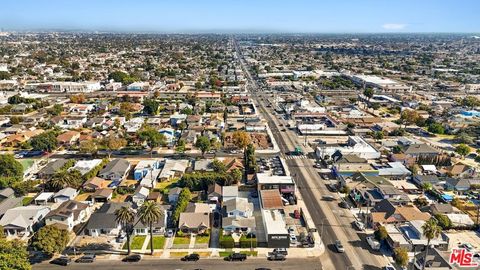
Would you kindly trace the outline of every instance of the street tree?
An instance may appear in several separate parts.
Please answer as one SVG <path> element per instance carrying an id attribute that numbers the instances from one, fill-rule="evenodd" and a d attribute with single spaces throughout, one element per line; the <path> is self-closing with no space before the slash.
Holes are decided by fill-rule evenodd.
<path id="1" fill-rule="evenodd" d="M 104 144 L 108 151 L 108 156 L 109 160 L 113 151 L 119 150 L 127 145 L 127 141 L 123 138 L 116 137 L 111 135 L 104 140 Z"/>
<path id="2" fill-rule="evenodd" d="M 432 217 L 426 222 L 422 225 L 423 232 L 423 236 L 428 239 L 427 240 L 427 244 L 425 248 L 425 254 L 422 267 L 422 270 L 425 269 L 429 249 L 431 240 L 439 237 L 442 231 L 442 229 L 438 224 L 437 220 L 436 219 Z"/>
<path id="3" fill-rule="evenodd" d="M 202 157 L 205 153 L 205 152 L 209 151 L 211 147 L 211 143 L 209 138 L 205 136 L 199 136 L 196 141 L 195 146 L 201 150 L 202 154 Z"/>
<path id="4" fill-rule="evenodd" d="M 31 270 L 32 268 L 29 262 L 28 253 L 26 247 L 22 241 L 16 241 L 14 240 L 10 241 L 1 237 L 0 242 L 0 270 L 9 270 L 13 269 L 18 270 Z"/>
<path id="5" fill-rule="evenodd" d="M 51 255 L 62 252 L 65 248 L 69 241 L 69 234 L 67 230 L 63 229 L 59 229 L 58 227 L 52 225 L 48 225 L 41 228 L 34 236 L 32 240 L 31 245 L 35 250 L 41 251 L 47 254 Z"/>
<path id="6" fill-rule="evenodd" d="M 456 146 L 455 151 L 457 153 L 463 157 L 461 158 L 463 158 L 471 152 L 471 150 L 469 146 L 465 144 L 460 144 Z"/>
<path id="7" fill-rule="evenodd" d="M 236 147 L 240 149 L 245 149 L 246 146 L 249 145 L 251 140 L 249 135 L 247 132 L 243 131 L 235 131 L 232 136 L 233 142 Z"/>
<path id="8" fill-rule="evenodd" d="M 394 249 L 394 255 L 395 261 L 398 265 L 402 267 L 406 267 L 408 265 L 409 259 L 408 254 L 408 250 L 404 247 L 398 247 Z"/>
<path id="9" fill-rule="evenodd" d="M 150 242 L 151 254 L 152 256 L 154 251 L 153 240 L 153 224 L 157 222 L 162 218 L 164 214 L 158 203 L 154 201 L 147 201 L 143 203 L 138 212 L 138 216 L 141 223 L 149 226 L 150 238 Z"/>
<path id="10" fill-rule="evenodd" d="M 114 211 L 116 223 L 120 224 L 126 235 L 127 241 L 127 253 L 129 256 L 131 252 L 130 239 L 131 235 L 133 232 L 134 223 L 135 219 L 135 213 L 132 208 L 124 206 Z"/>

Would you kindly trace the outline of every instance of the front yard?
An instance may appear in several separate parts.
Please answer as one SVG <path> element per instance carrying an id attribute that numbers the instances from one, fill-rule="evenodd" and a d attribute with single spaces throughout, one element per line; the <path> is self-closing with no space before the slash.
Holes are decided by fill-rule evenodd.
<path id="1" fill-rule="evenodd" d="M 197 234 L 195 243 L 198 244 L 208 244 L 209 242 L 210 237 L 208 236 L 202 236 L 198 235 Z"/>
<path id="2" fill-rule="evenodd" d="M 154 236 L 153 239 L 153 248 L 156 249 L 163 249 L 165 244 L 165 237 L 163 236 Z M 148 248 L 146 249 L 151 249 L 150 242 L 149 241 Z"/>
<path id="3" fill-rule="evenodd" d="M 190 238 L 189 236 L 185 237 L 186 236 L 182 237 L 176 236 L 174 239 L 173 244 L 176 245 L 188 245 L 190 242 Z"/>
<path id="4" fill-rule="evenodd" d="M 146 238 L 146 236 L 142 236 L 136 235 L 138 236 L 134 236 L 131 240 L 131 248 L 132 250 L 137 249 L 142 249 L 144 243 Z M 127 243 L 125 243 L 122 249 L 126 250 L 127 249 Z M 155 246 L 155 243 L 154 244 Z"/>

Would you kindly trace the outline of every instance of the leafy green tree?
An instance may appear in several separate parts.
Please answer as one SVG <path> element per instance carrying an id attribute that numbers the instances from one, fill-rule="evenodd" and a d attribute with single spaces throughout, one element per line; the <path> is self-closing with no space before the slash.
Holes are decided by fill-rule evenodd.
<path id="1" fill-rule="evenodd" d="M 28 259 L 28 253 L 25 245 L 20 241 L 9 241 L 5 239 L 0 239 L 0 270 L 13 270 L 11 269 L 20 270 L 30 270 L 32 269 Z"/>
<path id="2" fill-rule="evenodd" d="M 400 115 L 400 122 L 405 125 L 405 128 L 408 125 L 412 125 L 417 123 L 418 119 L 420 119 L 421 118 L 417 111 L 413 110 L 407 110 L 409 109 L 402 111 Z"/>
<path id="3" fill-rule="evenodd" d="M 184 187 L 180 193 L 176 203 L 175 208 L 172 214 L 172 218 L 173 222 L 177 223 L 179 219 L 180 215 L 180 213 L 184 212 L 191 198 L 191 193 L 189 189 L 190 188 Z"/>
<path id="4" fill-rule="evenodd" d="M 10 73 L 6 71 L 0 71 L 0 80 L 9 80 L 11 77 Z"/>
<path id="5" fill-rule="evenodd" d="M 208 150 L 210 150 L 211 146 L 210 140 L 208 137 L 204 136 L 199 136 L 196 141 L 195 146 L 201 150 L 203 156 Z"/>
<path id="6" fill-rule="evenodd" d="M 152 256 L 154 251 L 153 240 L 153 224 L 157 222 L 163 217 L 164 213 L 162 209 L 160 208 L 159 204 L 153 201 L 146 201 L 140 208 L 138 212 L 138 216 L 141 223 L 149 226 L 150 236 L 150 242 L 151 254 Z"/>
<path id="7" fill-rule="evenodd" d="M 133 232 L 134 223 L 135 219 L 135 213 L 132 208 L 124 206 L 114 211 L 116 222 L 122 226 L 122 228 L 126 234 L 127 240 L 127 248 L 128 250 L 127 254 L 130 255 L 131 251 L 130 240 L 131 235 Z"/>
<path id="8" fill-rule="evenodd" d="M 424 207 L 428 205 L 428 202 L 426 198 L 424 197 L 417 197 L 414 201 L 415 206 L 417 206 L 419 208 Z"/>
<path id="9" fill-rule="evenodd" d="M 188 107 L 185 107 L 185 108 L 181 110 L 181 112 L 182 114 L 191 115 L 193 114 L 193 112 L 192 108 Z"/>
<path id="10" fill-rule="evenodd" d="M 425 252 L 424 261 L 422 268 L 423 269 L 425 269 L 429 249 L 431 240 L 439 237 L 442 231 L 442 229 L 438 224 L 437 220 L 434 218 L 430 218 L 427 222 L 422 225 L 423 232 L 423 236 L 428 239 L 427 240 L 427 244 L 425 248 Z"/>
<path id="11" fill-rule="evenodd" d="M 406 267 L 408 264 L 409 259 L 408 254 L 408 250 L 404 247 L 399 247 L 394 249 L 394 255 L 395 261 L 398 265 L 402 267 Z"/>
<path id="12" fill-rule="evenodd" d="M 480 106 L 480 100 L 477 98 L 473 96 L 468 96 L 463 99 L 462 100 L 462 105 L 467 107 L 472 108 L 479 106 Z"/>
<path id="13" fill-rule="evenodd" d="M 32 239 L 31 245 L 34 249 L 51 255 L 53 254 L 62 252 L 65 248 L 69 241 L 69 235 L 68 230 L 60 229 L 56 226 L 48 225 L 43 227 L 36 233 Z"/>
<path id="14" fill-rule="evenodd" d="M 374 90 L 371 88 L 366 88 L 363 93 L 366 98 L 367 96 L 368 101 L 371 101 L 369 100 L 373 97 L 374 93 Z"/>
<path id="15" fill-rule="evenodd" d="M 243 178 L 243 174 L 241 170 L 237 168 L 236 168 L 232 170 L 230 174 L 231 175 L 233 184 L 239 183 L 242 179 Z"/>
<path id="16" fill-rule="evenodd" d="M 428 126 L 428 131 L 435 134 L 443 134 L 445 133 L 445 129 L 441 124 L 437 123 L 433 123 Z"/>
<path id="17" fill-rule="evenodd" d="M 179 139 L 177 143 L 176 150 L 176 152 L 181 153 L 185 152 L 185 150 L 186 144 L 184 139 Z"/>
<path id="18" fill-rule="evenodd" d="M 435 219 L 438 221 L 438 225 L 444 230 L 449 230 L 452 226 L 453 225 L 452 222 L 448 216 L 438 213 L 434 215 Z"/>
<path id="19" fill-rule="evenodd" d="M 475 139 L 471 136 L 464 132 L 459 132 L 461 133 L 457 134 L 455 139 L 460 143 L 463 144 L 473 144 L 474 140 Z"/>
<path id="20" fill-rule="evenodd" d="M 97 143 L 92 140 L 86 140 L 80 142 L 79 151 L 81 153 L 94 155 L 98 152 Z"/>
<path id="21" fill-rule="evenodd" d="M 455 148 L 455 152 L 462 156 L 463 157 L 464 157 L 470 153 L 471 151 L 470 147 L 468 145 L 462 144 L 460 144 Z"/>
<path id="22" fill-rule="evenodd" d="M 149 146 L 151 155 L 153 154 L 153 148 L 161 146 L 166 145 L 166 137 L 153 128 L 148 126 L 147 126 L 138 132 L 138 137 Z"/>
<path id="23" fill-rule="evenodd" d="M 21 180 L 23 177 L 23 168 L 22 164 L 15 159 L 13 155 L 9 154 L 2 154 L 4 155 L 0 155 L 0 178 L 10 178 L 17 181 Z"/>
<path id="24" fill-rule="evenodd" d="M 219 173 L 224 173 L 226 172 L 226 168 L 225 164 L 217 159 L 214 159 L 211 164 L 211 168 L 212 168 L 214 172 Z"/>
<path id="25" fill-rule="evenodd" d="M 48 131 L 36 136 L 31 138 L 29 142 L 31 146 L 34 150 L 39 150 L 44 151 L 51 152 L 57 148 L 58 144 L 56 138 L 56 132 L 52 131 Z"/>
<path id="26" fill-rule="evenodd" d="M 143 103 L 144 108 L 143 109 L 144 113 L 148 114 L 149 115 L 157 115 L 159 110 L 159 106 L 160 106 L 159 102 L 153 99 L 145 99 Z"/>
<path id="27" fill-rule="evenodd" d="M 387 239 L 388 235 L 388 233 L 385 227 L 383 226 L 379 226 L 377 230 L 374 233 L 376 239 L 380 241 L 383 241 Z"/>
<path id="28" fill-rule="evenodd" d="M 245 157 L 246 171 L 248 173 L 253 173 L 256 171 L 257 163 L 256 165 L 255 149 L 254 145 L 250 143 L 247 146 L 244 153 Z"/>
<path id="29" fill-rule="evenodd" d="M 85 180 L 84 179 L 81 174 L 78 170 L 73 170 L 69 171 L 65 170 L 61 170 L 53 175 L 51 179 L 47 182 L 47 187 L 49 190 L 53 190 L 57 191 L 66 187 L 79 188 L 83 182 Z"/>
<path id="30" fill-rule="evenodd" d="M 108 79 L 112 79 L 116 82 L 122 82 L 126 80 L 129 76 L 127 73 L 119 71 L 115 71 L 115 72 L 110 73 L 108 77 L 110 78 Z"/>
<path id="31" fill-rule="evenodd" d="M 55 104 L 49 111 L 48 109 L 48 113 L 53 116 L 57 116 L 61 114 L 63 111 L 63 105 L 61 104 Z"/>

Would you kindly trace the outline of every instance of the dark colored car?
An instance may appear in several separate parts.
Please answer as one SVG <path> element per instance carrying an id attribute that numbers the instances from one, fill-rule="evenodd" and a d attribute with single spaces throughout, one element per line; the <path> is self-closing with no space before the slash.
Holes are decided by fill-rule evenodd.
<path id="1" fill-rule="evenodd" d="M 245 261 L 247 259 L 247 255 L 245 254 L 237 253 L 233 253 L 231 254 L 227 257 L 226 258 L 227 261 Z"/>
<path id="2" fill-rule="evenodd" d="M 137 262 L 141 260 L 141 256 L 137 254 L 133 255 L 130 255 L 126 257 L 121 261 L 125 262 Z"/>
<path id="3" fill-rule="evenodd" d="M 339 204 L 340 207 L 346 209 L 350 209 L 350 205 L 345 201 L 341 201 Z"/>
<path id="4" fill-rule="evenodd" d="M 93 263 L 95 261 L 96 257 L 96 255 L 94 254 L 86 254 L 76 260 L 75 262 L 80 263 Z"/>
<path id="5" fill-rule="evenodd" d="M 64 256 L 60 256 L 62 257 L 59 257 L 49 262 L 52 264 L 54 264 L 64 266 L 68 266 L 71 262 L 72 260 L 68 257 Z"/>
<path id="6" fill-rule="evenodd" d="M 275 254 L 281 254 L 286 256 L 287 254 L 288 256 L 288 252 L 286 248 L 274 248 L 272 253 Z"/>
<path id="7" fill-rule="evenodd" d="M 184 261 L 198 261 L 200 259 L 199 254 L 193 253 L 188 255 L 187 255 L 182 258 L 181 260 Z"/>
<path id="8" fill-rule="evenodd" d="M 331 192 L 337 192 L 338 190 L 335 184 L 328 184 L 327 187 Z"/>

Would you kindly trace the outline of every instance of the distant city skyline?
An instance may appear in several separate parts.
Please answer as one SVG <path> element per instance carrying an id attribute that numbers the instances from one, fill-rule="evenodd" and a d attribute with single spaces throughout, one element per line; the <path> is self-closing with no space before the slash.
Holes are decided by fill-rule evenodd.
<path id="1" fill-rule="evenodd" d="M 50 30 L 103 31 L 128 32 L 189 33 L 381 33 L 454 32 L 473 33 L 480 32 L 480 21 L 477 17 L 480 9 L 480 2 L 472 0 L 459 1 L 437 0 L 394 0 L 390 1 L 372 0 L 359 1 L 353 0 L 329 1 L 244 0 L 240 1 L 198 0 L 163 1 L 141 0 L 136 1 L 116 0 L 68 0 L 7 0 L 2 2 L 0 13 L 0 28 L 7 31 Z"/>

